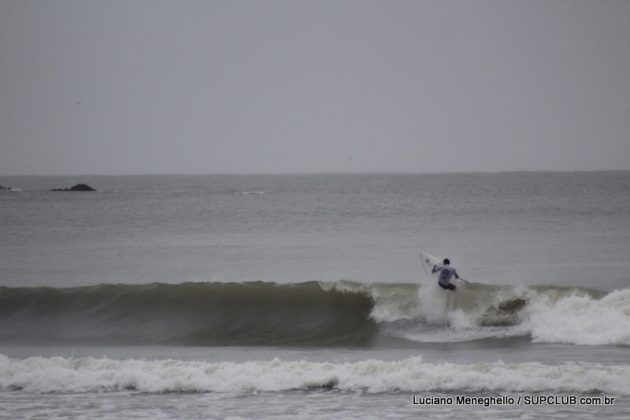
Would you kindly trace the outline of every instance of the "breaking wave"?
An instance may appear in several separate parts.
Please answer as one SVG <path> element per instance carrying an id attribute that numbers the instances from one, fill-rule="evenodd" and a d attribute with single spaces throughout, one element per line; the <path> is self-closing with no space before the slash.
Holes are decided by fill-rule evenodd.
<path id="1" fill-rule="evenodd" d="M 477 284 L 461 285 L 456 293 L 444 292 L 432 282 L 421 284 L 365 284 L 347 281 L 324 283 L 314 282 L 280 284 L 264 282 L 125 285 L 105 285 L 71 288 L 0 288 L 0 339 L 6 342 L 43 343 L 172 344 L 208 346 L 221 345 L 369 346 L 390 345 L 398 340 L 409 342 L 454 342 L 527 336 L 534 342 L 559 342 L 580 345 L 630 345 L 630 290 L 626 289 L 605 293 L 583 288 L 542 286 L 516 287 Z"/>
<path id="2" fill-rule="evenodd" d="M 0 354 L 0 390 L 23 390 L 29 392 L 115 392 L 126 391 L 152 393 L 179 392 L 207 392 L 230 393 L 272 392 L 296 390 L 333 389 L 343 391 L 376 393 L 391 392 L 461 391 L 468 392 L 504 391 L 519 392 L 539 392 L 543 391 L 589 393 L 612 393 L 630 396 L 630 365 L 604 365 L 592 363 L 566 363 L 559 365 L 532 363 L 507 364 L 500 362 L 475 364 L 425 363 L 420 356 L 397 361 L 365 360 L 349 363 L 271 360 L 267 361 L 250 361 L 241 363 L 164 360 L 151 361 L 141 360 L 116 360 L 105 358 L 44 358 L 12 359 Z"/>

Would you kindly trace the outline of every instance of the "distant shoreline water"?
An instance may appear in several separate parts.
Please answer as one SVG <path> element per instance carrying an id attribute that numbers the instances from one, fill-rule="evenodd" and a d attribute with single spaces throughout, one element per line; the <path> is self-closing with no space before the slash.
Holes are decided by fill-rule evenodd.
<path id="1" fill-rule="evenodd" d="M 630 266 L 625 255 L 630 243 L 628 228 L 630 221 L 630 172 L 495 173 L 491 174 L 438 174 L 252 175 L 25 177 L 0 178 L 0 184 L 22 189 L 21 193 L 0 193 L 0 235 L 6 239 L 0 246 L 0 285 L 70 286 L 95 284 L 206 281 L 238 281 L 301 282 L 313 279 L 330 282 L 345 279 L 368 283 L 417 281 L 422 277 L 416 256 L 422 250 L 450 256 L 467 277 L 484 283 L 516 285 L 551 284 L 578 286 L 611 291 L 625 285 Z M 100 191 L 96 194 L 46 192 L 52 188 L 72 185 L 83 181 Z"/>

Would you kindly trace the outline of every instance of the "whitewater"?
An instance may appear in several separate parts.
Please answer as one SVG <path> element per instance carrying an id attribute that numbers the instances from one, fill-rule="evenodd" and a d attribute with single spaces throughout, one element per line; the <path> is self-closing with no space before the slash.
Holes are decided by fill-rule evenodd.
<path id="1" fill-rule="evenodd" d="M 574 173 L 295 175 L 242 176 L 0 177 L 0 185 L 12 187 L 0 193 L 0 418 L 271 418 L 278 419 L 349 418 L 595 418 L 627 419 L 630 412 L 630 229 L 630 172 L 584 172 Z M 468 283 L 456 281 L 457 293 L 444 292 L 422 267 L 420 251 L 448 256 Z M 52 188 L 87 182 L 97 193 L 49 192 Z M 509 401 L 505 404 L 460 404 L 456 401 Z"/>
<path id="2" fill-rule="evenodd" d="M 618 395 L 630 395 L 630 367 L 587 363 L 568 363 L 558 366 L 535 363 L 508 364 L 500 362 L 477 364 L 425 363 L 420 356 L 396 361 L 369 360 L 340 363 L 300 361 L 283 361 L 278 358 L 266 361 L 228 362 L 216 363 L 169 360 L 154 361 L 140 360 L 117 360 L 87 357 L 75 358 L 31 358 L 16 360 L 1 356 L 0 361 L 0 389 L 33 392 L 70 392 L 75 393 L 133 391 L 152 393 L 179 392 L 207 392 L 230 393 L 275 392 L 318 389 L 368 393 L 457 391 L 468 392 L 482 391 L 592 393 L 612 393 Z"/>

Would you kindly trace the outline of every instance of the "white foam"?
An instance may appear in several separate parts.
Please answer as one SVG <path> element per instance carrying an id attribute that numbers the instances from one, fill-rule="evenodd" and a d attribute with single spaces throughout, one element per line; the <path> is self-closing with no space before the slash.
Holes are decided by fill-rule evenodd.
<path id="1" fill-rule="evenodd" d="M 588 296 L 569 296 L 555 300 L 545 296 L 541 296 L 531 302 L 527 310 L 528 314 L 526 324 L 535 342 L 555 342 L 570 343 L 580 345 L 630 345 L 630 290 L 626 289 L 609 293 L 600 299 L 593 298 Z"/>
<path id="2" fill-rule="evenodd" d="M 102 392 L 127 390 L 153 393 L 170 392 L 225 392 L 229 393 L 268 392 L 317 388 L 334 388 L 344 391 L 377 393 L 386 392 L 461 391 L 491 391 L 524 392 L 552 391 L 561 392 L 606 392 L 630 396 L 630 365 L 605 365 L 589 363 L 567 363 L 556 365 L 536 363 L 507 364 L 500 362 L 475 364 L 425 363 L 420 356 L 397 361 L 366 360 L 349 363 L 334 363 L 299 361 L 282 361 L 278 359 L 240 363 L 163 360 L 156 361 L 83 358 L 43 358 L 13 359 L 0 355 L 0 390 L 23 390 L 31 392 Z"/>
<path id="3" fill-rule="evenodd" d="M 463 288 L 455 294 L 441 290 L 435 281 L 424 281 L 415 293 L 409 293 L 409 289 L 379 291 L 376 287 L 367 289 L 375 303 L 371 316 L 375 321 L 382 323 L 393 323 L 403 320 L 416 320 L 422 324 L 412 323 L 409 329 L 389 328 L 389 332 L 399 337 L 420 342 L 452 342 L 531 335 L 534 342 L 563 343 L 582 345 L 630 345 L 630 290 L 626 289 L 612 292 L 600 298 L 583 289 L 529 287 Z M 523 301 L 523 308 L 501 310 L 502 304 Z"/>
<path id="4" fill-rule="evenodd" d="M 502 338 L 526 335 L 529 333 L 521 325 L 497 326 L 492 325 L 492 321 L 502 324 L 499 320 L 506 319 L 506 315 L 493 315 L 488 313 L 488 308 L 522 295 L 523 291 L 511 289 L 492 294 L 493 298 L 488 301 L 486 296 L 479 300 L 482 296 L 473 294 L 463 297 L 454 293 L 442 290 L 436 281 L 424 281 L 414 294 L 405 289 L 403 294 L 391 292 L 384 294 L 375 289 L 368 291 L 376 302 L 370 316 L 379 323 L 393 323 L 403 320 L 415 320 L 421 322 L 408 324 L 408 326 L 386 327 L 387 332 L 399 337 L 418 342 L 453 342 L 470 341 L 491 338 Z M 457 305 L 469 303 L 465 309 Z M 509 317 L 516 319 L 515 314 Z M 484 326 L 487 322 L 492 326 Z"/>
<path id="5" fill-rule="evenodd" d="M 448 293 L 441 289 L 436 281 L 425 281 L 418 290 L 418 299 L 424 320 L 429 324 L 440 325 L 448 323 L 449 310 L 453 305 L 454 294 L 448 291 Z"/>
<path id="6" fill-rule="evenodd" d="M 402 338 L 412 341 L 427 343 L 438 343 L 461 342 L 489 339 L 497 339 L 524 336 L 529 333 L 519 326 L 509 327 L 470 327 L 462 329 L 453 328 L 445 325 L 444 327 L 420 332 L 409 332 L 404 334 L 400 334 Z"/>

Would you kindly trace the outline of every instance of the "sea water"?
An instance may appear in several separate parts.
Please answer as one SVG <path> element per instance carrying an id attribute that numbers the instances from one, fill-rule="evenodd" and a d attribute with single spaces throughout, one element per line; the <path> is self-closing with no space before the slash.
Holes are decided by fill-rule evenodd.
<path id="1" fill-rule="evenodd" d="M 13 188 L 0 194 L 0 417 L 11 418 L 46 416 L 52 418 L 393 418 L 442 417 L 503 418 L 595 417 L 628 418 L 630 403 L 630 172 L 585 172 L 581 173 L 252 175 L 77 177 L 0 177 L 0 185 Z M 459 281 L 456 294 L 441 290 L 421 267 L 420 251 L 449 258 L 469 285 Z M 91 184 L 98 192 L 49 192 L 81 182 Z"/>

